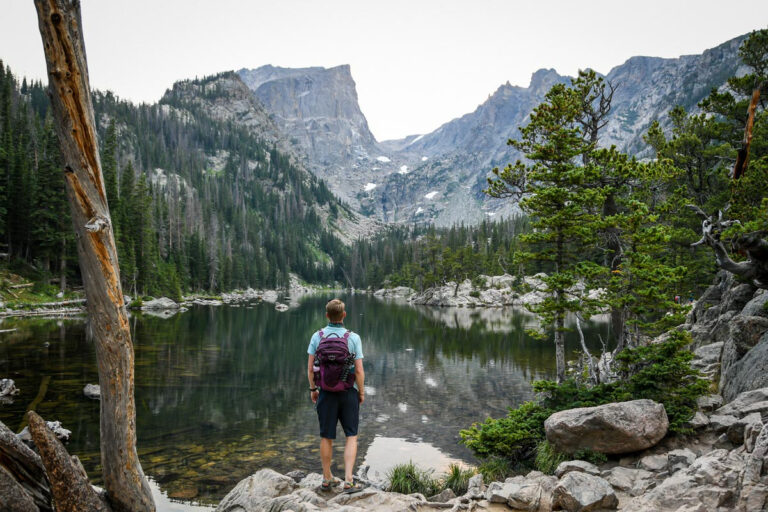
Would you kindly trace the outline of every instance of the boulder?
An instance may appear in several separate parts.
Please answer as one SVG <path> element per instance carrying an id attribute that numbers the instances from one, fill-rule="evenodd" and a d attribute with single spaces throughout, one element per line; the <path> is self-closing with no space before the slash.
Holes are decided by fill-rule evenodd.
<path id="1" fill-rule="evenodd" d="M 545 429 L 547 440 L 565 453 L 572 453 L 579 450 L 588 449 L 607 454 L 616 454 L 631 453 L 652 447 L 666 435 L 669 425 L 667 416 L 663 405 L 646 399 L 562 411 L 552 414 L 545 422 Z"/>
<path id="2" fill-rule="evenodd" d="M 768 317 L 768 291 L 763 289 L 756 291 L 753 297 L 744 307 L 741 312 L 741 315 L 748 316 L 759 316 Z"/>
<path id="3" fill-rule="evenodd" d="M 697 430 L 705 428 L 709 425 L 709 418 L 701 412 L 697 411 L 694 415 L 692 419 L 688 421 L 688 425 L 694 429 Z"/>
<path id="4" fill-rule="evenodd" d="M 757 439 L 764 426 L 764 425 L 761 419 L 759 422 L 746 423 L 744 430 L 744 448 L 747 453 L 752 453 L 756 444 Z"/>
<path id="5" fill-rule="evenodd" d="M 685 448 L 683 449 L 678 449 L 670 451 L 667 455 L 668 459 L 668 469 L 670 474 L 682 469 L 686 468 L 692 464 L 696 458 L 696 454 L 690 449 Z"/>
<path id="6" fill-rule="evenodd" d="M 569 472 L 562 478 L 554 489 L 554 504 L 562 509 L 571 512 L 584 512 L 600 510 L 612 510 L 617 508 L 619 502 L 613 489 L 609 483 L 600 477 L 581 472 Z"/>
<path id="7" fill-rule="evenodd" d="M 450 500 L 455 498 L 456 496 L 453 490 L 448 488 L 438 494 L 428 498 L 427 501 L 435 503 L 444 503 Z"/>
<path id="8" fill-rule="evenodd" d="M 570 461 L 564 461 L 558 465 L 554 473 L 558 479 L 567 473 L 573 471 L 579 471 L 598 476 L 600 475 L 600 471 L 595 465 L 585 461 L 579 460 L 574 460 Z"/>
<path id="9" fill-rule="evenodd" d="M 483 481 L 483 477 L 481 473 L 478 473 L 470 478 L 468 484 L 468 489 L 465 495 L 470 498 L 481 498 L 483 495 L 484 484 Z"/>
<path id="10" fill-rule="evenodd" d="M 84 395 L 88 398 L 98 400 L 100 399 L 100 386 L 96 384 L 86 384 L 83 390 Z"/>
<path id="11" fill-rule="evenodd" d="M 142 303 L 141 310 L 170 310 L 179 309 L 179 304 L 169 298 L 165 297 L 161 297 L 159 298 L 153 299 Z"/>
<path id="12" fill-rule="evenodd" d="M 521 488 L 525 479 L 521 476 L 508 479 L 504 483 L 498 482 L 493 482 L 488 485 L 484 495 L 486 500 L 492 503 L 506 503 L 509 496 Z"/>
<path id="13" fill-rule="evenodd" d="M 722 406 L 723 404 L 723 400 L 722 396 L 718 395 L 708 395 L 697 398 L 697 405 L 700 410 L 706 412 L 710 412 Z"/>
<path id="14" fill-rule="evenodd" d="M 740 475 L 744 462 L 743 458 L 735 452 L 722 449 L 713 451 L 695 460 L 689 467 L 677 471 L 655 487 L 623 504 L 622 510 L 626 512 L 669 511 L 709 511 L 732 510 L 729 504 L 734 502 L 737 497 Z"/>
<path id="15" fill-rule="evenodd" d="M 756 405 L 759 407 L 761 403 L 768 402 L 768 387 L 765 387 L 743 392 L 715 411 L 714 414 L 719 415 L 729 415 L 739 417 L 745 416 L 744 411 L 748 409 L 753 411 Z"/>
<path id="16" fill-rule="evenodd" d="M 755 346 L 746 353 L 741 359 L 725 368 L 721 371 L 720 392 L 727 403 L 743 392 L 768 386 L 768 332 L 760 338 Z"/>
<path id="17" fill-rule="evenodd" d="M 653 484 L 653 473 L 642 469 L 635 469 L 622 466 L 617 466 L 607 471 L 604 471 L 601 476 L 614 488 L 627 493 L 633 496 L 636 496 L 641 494 Z"/>
<path id="18" fill-rule="evenodd" d="M 388 492 L 368 487 L 359 492 L 352 494 L 340 494 L 327 502 L 330 505 L 357 507 L 364 510 L 372 510 L 384 512 L 398 512 L 406 510 L 411 506 L 424 500 L 411 496 Z"/>
<path id="19" fill-rule="evenodd" d="M 730 415 L 723 415 L 715 414 L 709 417 L 710 422 L 709 425 L 710 429 L 717 433 L 723 433 L 727 431 L 733 424 L 737 422 L 737 417 Z"/>
<path id="20" fill-rule="evenodd" d="M 742 444 L 744 441 L 745 429 L 748 424 L 758 424 L 762 425 L 762 418 L 760 412 L 753 412 L 739 419 L 731 425 L 728 428 L 726 432 L 729 440 L 736 445 Z"/>
<path id="21" fill-rule="evenodd" d="M 744 316 L 738 315 L 733 318 L 730 327 L 730 334 L 724 345 L 720 362 L 721 366 L 721 377 L 720 386 L 722 387 L 728 379 L 732 378 L 731 368 L 739 361 L 758 343 L 761 338 L 768 330 L 768 318 L 756 316 Z"/>
<path id="22" fill-rule="evenodd" d="M 509 494 L 507 501 L 507 506 L 514 510 L 518 510 L 542 512 L 547 512 L 553 509 L 554 489 L 558 482 L 558 478 L 538 473 L 540 474 L 526 476 L 521 486 L 513 492 Z"/>
<path id="23" fill-rule="evenodd" d="M 296 489 L 297 485 L 293 479 L 269 469 L 261 469 L 252 475 L 240 481 L 224 498 L 216 508 L 216 512 L 252 512 L 264 510 L 261 506 L 270 499 L 290 494 Z"/>
<path id="24" fill-rule="evenodd" d="M 666 469 L 668 464 L 668 458 L 667 454 L 662 454 L 660 455 L 649 455 L 642 458 L 639 462 L 639 466 L 643 469 L 649 471 L 653 471 L 658 472 Z"/>
<path id="25" fill-rule="evenodd" d="M 735 284 L 728 288 L 722 297 L 721 304 L 722 312 L 731 311 L 742 311 L 748 302 L 751 301 L 757 288 L 753 285 L 749 283 L 743 283 L 741 284 Z"/>

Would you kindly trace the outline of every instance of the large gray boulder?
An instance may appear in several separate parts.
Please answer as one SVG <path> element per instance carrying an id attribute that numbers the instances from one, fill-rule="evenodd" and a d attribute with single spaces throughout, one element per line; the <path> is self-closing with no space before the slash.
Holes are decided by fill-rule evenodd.
<path id="1" fill-rule="evenodd" d="M 723 368 L 721 373 L 720 392 L 726 402 L 733 400 L 736 396 L 743 392 L 760 388 L 768 387 L 768 332 L 760 338 L 755 346 L 737 361 Z"/>
<path id="2" fill-rule="evenodd" d="M 579 450 L 587 449 L 607 454 L 620 454 L 636 452 L 654 446 L 666 435 L 669 425 L 664 406 L 651 400 L 644 399 L 625 402 L 613 403 L 594 407 L 571 409 L 552 414 L 544 423 L 547 440 L 565 453 L 573 453 Z"/>
<path id="3" fill-rule="evenodd" d="M 269 469 L 262 469 L 254 474 L 240 481 L 224 498 L 216 508 L 216 512 L 259 512 L 263 510 L 262 505 L 271 499 L 290 494 L 296 489 L 297 485 L 293 479 Z"/>
<path id="4" fill-rule="evenodd" d="M 722 352 L 720 364 L 720 372 L 721 376 L 720 385 L 722 388 L 733 376 L 732 367 L 747 354 L 754 346 L 758 344 L 763 335 L 768 331 L 768 318 L 757 316 L 749 316 L 737 315 L 731 321 L 729 338 L 725 342 Z"/>
<path id="5" fill-rule="evenodd" d="M 622 466 L 617 466 L 602 473 L 602 477 L 611 484 L 614 488 L 634 496 L 640 495 L 648 489 L 653 484 L 653 473 L 642 469 L 635 469 Z"/>
<path id="6" fill-rule="evenodd" d="M 726 404 L 714 411 L 714 415 L 728 415 L 740 418 L 748 414 L 746 411 L 753 412 L 763 404 L 768 404 L 768 386 L 746 391 L 741 393 Z"/>
<path id="7" fill-rule="evenodd" d="M 768 291 L 763 289 L 756 291 L 753 297 L 744 307 L 741 312 L 742 315 L 747 316 L 761 316 L 768 317 L 768 306 L 765 305 L 768 303 Z"/>
<path id="8" fill-rule="evenodd" d="M 569 512 L 582 512 L 617 509 L 618 499 L 611 485 L 602 478 L 582 472 L 568 472 L 559 482 L 554 490 L 554 499 L 555 505 Z"/>

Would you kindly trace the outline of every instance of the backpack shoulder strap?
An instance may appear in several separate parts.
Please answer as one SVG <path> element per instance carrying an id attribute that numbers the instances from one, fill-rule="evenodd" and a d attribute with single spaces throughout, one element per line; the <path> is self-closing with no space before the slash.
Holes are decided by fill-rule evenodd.
<path id="1" fill-rule="evenodd" d="M 350 335 L 352 332 L 351 330 L 347 330 L 343 336 L 344 339 L 347 340 L 348 340 Z"/>

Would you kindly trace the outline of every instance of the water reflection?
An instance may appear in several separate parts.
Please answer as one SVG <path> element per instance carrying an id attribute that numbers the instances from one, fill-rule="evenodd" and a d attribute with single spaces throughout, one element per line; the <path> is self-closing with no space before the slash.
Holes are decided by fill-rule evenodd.
<path id="1" fill-rule="evenodd" d="M 211 502 L 220 499 L 236 482 L 264 466 L 281 471 L 300 469 L 319 471 L 317 420 L 308 395 L 306 377 L 306 347 L 312 332 L 323 325 L 325 297 L 309 297 L 297 308 L 280 314 L 269 305 L 234 308 L 197 307 L 168 319 L 139 316 L 132 319 L 136 349 L 136 388 L 139 452 L 144 469 L 170 498 Z M 362 334 L 368 394 L 361 416 L 360 453 L 370 464 L 385 467 L 396 450 L 379 450 L 385 438 L 425 443 L 446 459 L 473 462 L 471 454 L 458 443 L 458 430 L 486 417 L 504 415 L 506 410 L 531 396 L 530 380 L 554 375 L 554 350 L 550 343 L 531 339 L 523 333 L 534 321 L 527 312 L 508 309 L 437 309 L 387 302 L 360 295 L 347 297 L 348 327 Z M 14 378 L 21 391 L 13 405 L 0 407 L 0 420 L 15 429 L 20 426 L 25 409 L 42 395 L 35 407 L 46 419 L 59 419 L 74 433 L 68 449 L 81 457 L 89 473 L 99 483 L 98 428 L 98 403 L 83 397 L 83 385 L 97 381 L 95 358 L 81 321 L 6 321 L 19 330 L 0 337 L 0 376 Z M 607 338 L 607 322 L 594 322 L 588 326 L 587 337 L 599 348 L 598 333 Z M 428 453 L 420 463 L 434 467 L 440 464 Z M 571 337 L 568 349 L 577 348 L 576 337 Z"/>

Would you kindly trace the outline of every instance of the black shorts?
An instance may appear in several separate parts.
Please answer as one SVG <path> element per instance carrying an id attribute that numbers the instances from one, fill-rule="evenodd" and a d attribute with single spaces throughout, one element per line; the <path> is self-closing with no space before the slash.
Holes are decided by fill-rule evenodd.
<path id="1" fill-rule="evenodd" d="M 335 439 L 337 422 L 340 421 L 344 432 L 347 437 L 357 435 L 359 420 L 359 403 L 358 392 L 354 387 L 348 390 L 339 392 L 332 392 L 320 390 L 318 399 L 316 405 L 320 429 L 320 437 L 328 439 Z"/>

